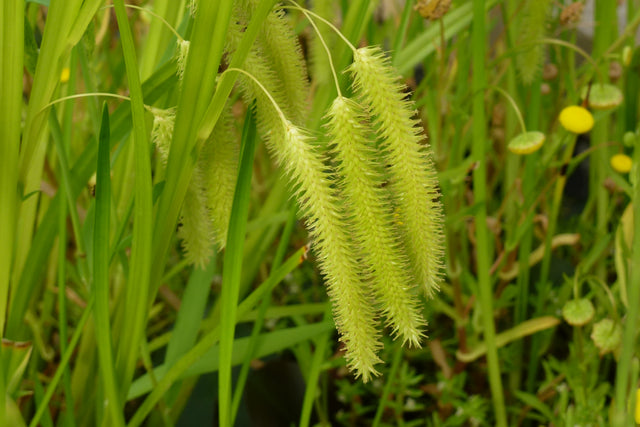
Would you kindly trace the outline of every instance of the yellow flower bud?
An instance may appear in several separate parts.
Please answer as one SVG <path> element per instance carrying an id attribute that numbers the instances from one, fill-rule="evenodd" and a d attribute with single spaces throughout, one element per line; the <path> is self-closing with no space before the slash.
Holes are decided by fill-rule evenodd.
<path id="1" fill-rule="evenodd" d="M 66 83 L 69 81 L 70 75 L 70 69 L 67 67 L 66 67 L 62 69 L 60 77 L 60 82 L 62 83 Z"/>
<path id="2" fill-rule="evenodd" d="M 594 123 L 594 119 L 591 113 L 586 109 L 580 106 L 574 106 L 565 107 L 561 112 L 559 118 L 561 125 L 567 130 L 573 133 L 582 134 L 590 131 L 593 127 Z"/>
<path id="3" fill-rule="evenodd" d="M 624 154 L 617 154 L 612 156 L 610 160 L 610 164 L 613 169 L 617 172 L 622 173 L 626 173 L 630 172 L 632 165 L 632 159 L 628 155 Z"/>

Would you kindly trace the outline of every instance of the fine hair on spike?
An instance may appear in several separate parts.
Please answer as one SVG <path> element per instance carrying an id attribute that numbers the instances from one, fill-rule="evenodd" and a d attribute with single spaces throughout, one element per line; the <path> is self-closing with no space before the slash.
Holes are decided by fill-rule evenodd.
<path id="1" fill-rule="evenodd" d="M 368 131 L 364 125 L 368 124 L 360 106 L 352 100 L 339 96 L 334 101 L 327 115 L 327 126 L 331 139 L 331 145 L 339 163 L 340 185 L 346 196 L 348 209 L 353 213 L 354 237 L 361 249 L 363 259 L 370 272 L 370 281 L 374 295 L 394 335 L 413 346 L 418 347 L 423 335 L 421 330 L 426 323 L 420 312 L 418 299 L 414 292 L 415 286 L 409 260 L 392 216 L 393 206 L 382 186 L 384 179 L 382 168 Z"/>
<path id="2" fill-rule="evenodd" d="M 414 273 L 420 285 L 427 296 L 432 296 L 438 289 L 442 274 L 444 247 L 442 209 L 440 201 L 435 167 L 432 160 L 429 146 L 423 143 L 423 130 L 415 118 L 415 109 L 413 103 L 406 98 L 403 85 L 388 59 L 379 47 L 367 47 L 354 50 L 354 61 L 348 70 L 353 78 L 354 91 L 370 114 L 380 143 L 380 153 L 388 166 L 390 182 L 389 189 L 396 206 L 404 231 L 404 239 L 407 244 Z"/>

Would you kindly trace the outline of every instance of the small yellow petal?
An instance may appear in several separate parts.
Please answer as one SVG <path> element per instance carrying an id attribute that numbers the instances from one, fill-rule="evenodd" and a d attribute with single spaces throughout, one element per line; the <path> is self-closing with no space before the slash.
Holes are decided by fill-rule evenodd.
<path id="1" fill-rule="evenodd" d="M 64 67 L 66 68 L 63 68 L 60 76 L 60 82 L 62 83 L 66 83 L 69 81 L 70 75 L 70 70 L 68 67 Z"/>
<path id="2" fill-rule="evenodd" d="M 594 119 L 591 113 L 586 109 L 580 106 L 569 106 L 562 110 L 559 117 L 560 122 L 565 129 L 573 133 L 580 134 L 588 132 L 593 128 L 594 123 Z"/>
<path id="3" fill-rule="evenodd" d="M 617 154 L 612 156 L 610 160 L 610 164 L 612 168 L 616 171 L 620 173 L 626 173 L 630 172 L 632 165 L 632 159 L 628 155 L 624 154 Z"/>

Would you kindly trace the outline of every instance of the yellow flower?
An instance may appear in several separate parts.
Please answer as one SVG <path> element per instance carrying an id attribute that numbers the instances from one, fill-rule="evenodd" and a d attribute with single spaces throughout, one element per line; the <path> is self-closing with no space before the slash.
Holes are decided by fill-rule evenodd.
<path id="1" fill-rule="evenodd" d="M 620 173 L 626 173 L 630 172 L 632 165 L 632 159 L 628 155 L 624 154 L 617 154 L 612 156 L 610 160 L 610 164 L 612 168 L 616 171 Z"/>
<path id="2" fill-rule="evenodd" d="M 63 83 L 67 83 L 69 80 L 70 74 L 70 70 L 68 67 L 64 67 L 66 68 L 63 68 L 60 76 L 60 82 Z"/>
<path id="3" fill-rule="evenodd" d="M 562 110 L 559 117 L 560 122 L 564 128 L 573 133 L 580 134 L 588 132 L 593 128 L 594 123 L 594 119 L 591 113 L 586 109 L 580 106 L 569 106 Z"/>

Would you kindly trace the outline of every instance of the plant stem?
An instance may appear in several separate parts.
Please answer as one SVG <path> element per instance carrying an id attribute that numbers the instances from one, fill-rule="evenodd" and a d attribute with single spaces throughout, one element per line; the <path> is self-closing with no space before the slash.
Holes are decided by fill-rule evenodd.
<path id="1" fill-rule="evenodd" d="M 232 426 L 232 389 L 231 384 L 232 352 L 237 312 L 237 308 L 242 270 L 243 252 L 251 191 L 251 181 L 256 139 L 256 125 L 252 110 L 249 109 L 245 118 L 242 140 L 242 152 L 240 160 L 240 168 L 230 218 L 226 248 L 223 266 L 222 292 L 220 297 L 222 304 L 220 324 L 220 356 L 218 386 L 219 412 L 219 426 Z"/>
<path id="2" fill-rule="evenodd" d="M 478 162 L 478 166 L 473 173 L 473 185 L 474 199 L 478 207 L 475 217 L 477 270 L 484 334 L 487 345 L 487 356 L 489 375 L 489 379 L 497 427 L 507 427 L 507 422 L 497 349 L 495 341 L 495 330 L 492 299 L 493 292 L 490 277 L 490 256 L 491 252 L 487 222 L 487 157 L 486 148 L 487 142 L 484 103 L 484 89 L 487 85 L 485 67 L 485 58 L 486 36 L 485 23 L 486 17 L 484 0 L 473 0 L 472 53 L 473 75 L 473 130 L 472 157 Z"/>
<path id="3" fill-rule="evenodd" d="M 135 163 L 135 202 L 133 216 L 133 235 L 129 276 L 127 282 L 124 311 L 126 319 L 122 323 L 121 337 L 116 362 L 116 374 L 120 381 L 122 401 L 124 399 L 132 379 L 138 357 L 142 336 L 145 330 L 150 282 L 152 241 L 152 187 L 148 137 L 145 124 L 143 98 L 133 38 L 123 0 L 115 0 L 114 5 L 120 33 L 128 83 L 131 99 L 131 110 L 133 126 L 133 136 Z"/>

